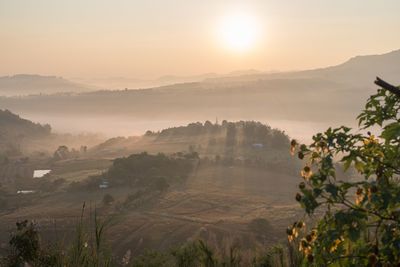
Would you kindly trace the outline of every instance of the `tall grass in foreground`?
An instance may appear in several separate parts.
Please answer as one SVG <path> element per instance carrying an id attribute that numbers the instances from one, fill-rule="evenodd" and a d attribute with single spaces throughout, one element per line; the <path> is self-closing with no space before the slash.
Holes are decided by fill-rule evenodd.
<path id="1" fill-rule="evenodd" d="M 65 257 L 64 264 L 63 266 L 78 266 L 87 267 L 91 266 L 96 267 L 107 267 L 112 266 L 112 261 L 111 254 L 107 250 L 105 246 L 103 238 L 104 237 L 105 228 L 109 221 L 110 220 L 100 221 L 97 215 L 97 211 L 95 209 L 94 213 L 93 226 L 89 221 L 89 228 L 94 227 L 94 229 L 85 229 L 85 225 L 83 221 L 85 204 L 82 209 L 82 212 L 80 220 L 76 227 L 76 235 L 74 240 L 69 250 L 69 255 Z"/>
<path id="2" fill-rule="evenodd" d="M 73 239 L 67 245 L 60 242 L 56 242 L 52 244 L 43 244 L 35 224 L 27 221 L 18 222 L 16 231 L 12 233 L 9 243 L 9 249 L 7 255 L 0 258 L 0 266 L 9 267 L 93 267 L 109 267 L 116 266 L 139 267 L 252 267 L 295 267 L 301 265 L 302 259 L 297 248 L 296 244 L 292 243 L 285 247 L 277 245 L 263 251 L 244 251 L 233 245 L 220 250 L 214 249 L 202 240 L 188 242 L 164 252 L 148 251 L 132 259 L 130 250 L 120 259 L 115 258 L 107 245 L 105 233 L 110 220 L 100 220 L 96 210 L 90 213 L 90 221 L 84 220 L 85 208 L 85 203 L 82 208 L 81 216 L 77 222 Z"/>
<path id="3" fill-rule="evenodd" d="M 135 267 L 156 267 L 160 266 L 167 267 L 171 266 L 176 267 L 243 267 L 293 267 L 302 266 L 302 258 L 298 251 L 285 248 L 281 245 L 277 245 L 263 251 L 247 253 L 234 246 L 226 248 L 226 251 L 222 252 L 213 249 L 201 240 L 190 242 L 164 253 L 153 251 L 148 251 L 134 259 L 131 265 L 124 265 Z M 296 255 L 289 255 L 291 250 Z"/>
<path id="4" fill-rule="evenodd" d="M 0 266 L 9 267 L 29 266 L 32 267 L 105 267 L 116 266 L 105 244 L 104 236 L 106 227 L 110 220 L 100 221 L 96 209 L 94 212 L 94 218 L 90 212 L 90 221 L 84 222 L 85 204 L 83 204 L 81 215 L 75 227 L 75 233 L 72 242 L 68 245 L 64 245 L 58 241 L 53 244 L 43 244 L 39 232 L 37 231 L 36 226 L 33 222 L 24 221 L 16 223 L 17 227 L 16 231 L 12 233 L 10 237 L 8 254 L 0 258 Z"/>

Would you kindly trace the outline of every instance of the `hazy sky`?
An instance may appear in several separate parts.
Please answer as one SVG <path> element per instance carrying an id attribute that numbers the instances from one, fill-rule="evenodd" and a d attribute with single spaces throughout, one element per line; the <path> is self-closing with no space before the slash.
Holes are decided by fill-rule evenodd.
<path id="1" fill-rule="evenodd" d="M 300 69 L 337 64 L 355 55 L 383 53 L 400 48 L 400 0 L 262 0 L 258 1 L 176 0 L 64 0 L 0 0 L 0 75 L 9 75 L 17 73 L 31 73 L 57 75 L 69 77 L 106 77 L 119 76 L 143 78 L 160 76 L 169 74 L 188 75 L 210 72 L 224 73 L 244 69 L 277 70 Z M 245 51 L 233 51 L 221 38 L 221 21 L 225 18 L 238 13 L 251 18 L 257 32 L 250 48 Z"/>

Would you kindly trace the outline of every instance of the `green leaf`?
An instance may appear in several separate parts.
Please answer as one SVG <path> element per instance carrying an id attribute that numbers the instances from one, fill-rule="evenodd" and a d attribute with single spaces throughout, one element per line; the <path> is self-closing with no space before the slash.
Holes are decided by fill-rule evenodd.
<path id="1" fill-rule="evenodd" d="M 382 131 L 381 137 L 385 139 L 386 141 L 395 139 L 396 138 L 400 136 L 400 123 L 396 122 L 390 124 L 385 127 L 383 133 Z"/>
<path id="2" fill-rule="evenodd" d="M 359 161 L 356 161 L 355 163 L 355 167 L 358 172 L 362 173 L 364 170 L 364 166 L 363 162 Z"/>
<path id="3" fill-rule="evenodd" d="M 332 184 L 327 184 L 326 187 L 326 191 L 330 193 L 333 197 L 337 197 L 338 193 L 337 195 L 338 191 L 338 187 L 336 185 Z"/>

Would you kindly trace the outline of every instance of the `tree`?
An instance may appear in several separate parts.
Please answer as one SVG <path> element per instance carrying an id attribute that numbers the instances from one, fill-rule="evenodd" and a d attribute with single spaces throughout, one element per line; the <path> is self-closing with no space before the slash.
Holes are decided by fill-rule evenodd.
<path id="1" fill-rule="evenodd" d="M 358 117 L 359 123 L 358 132 L 344 126 L 334 129 L 330 128 L 323 133 L 319 133 L 313 136 L 313 141 L 310 145 L 298 144 L 294 139 L 291 144 L 292 153 L 297 152 L 298 157 L 306 162 L 301 172 L 303 180 L 299 185 L 300 192 L 296 194 L 296 199 L 310 217 L 314 215 L 318 218 L 315 227 L 307 231 L 303 222 L 297 222 L 287 230 L 289 241 L 294 240 L 301 231 L 305 233 L 299 241 L 299 248 L 305 255 L 309 262 L 316 266 L 399 266 L 400 262 L 400 185 L 399 181 L 400 169 L 400 90 L 378 78 L 375 83 L 383 88 L 369 98 L 363 111 Z M 340 162 L 344 169 L 354 168 L 358 172 L 357 179 L 346 181 L 336 178 L 337 168 L 336 159 Z M 376 135 L 369 132 L 374 131 Z"/>
<path id="2" fill-rule="evenodd" d="M 68 147 L 64 145 L 60 146 L 59 146 L 55 152 L 53 158 L 56 160 L 61 160 L 66 159 L 70 156 L 70 152 Z"/>
<path id="3" fill-rule="evenodd" d="M 40 254 L 40 246 L 39 235 L 36 229 L 34 223 L 26 221 L 16 222 L 17 231 L 12 234 L 9 244 L 12 250 L 8 259 L 8 266 L 19 266 L 24 264 L 25 262 L 30 263 L 34 263 L 39 258 Z"/>

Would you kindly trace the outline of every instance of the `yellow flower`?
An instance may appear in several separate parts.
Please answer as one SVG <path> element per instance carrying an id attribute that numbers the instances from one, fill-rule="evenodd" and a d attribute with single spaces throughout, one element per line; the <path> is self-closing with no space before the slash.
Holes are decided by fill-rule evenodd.
<path id="1" fill-rule="evenodd" d="M 315 237 L 317 236 L 317 231 L 318 230 L 314 229 L 311 231 L 311 235 Z"/>
<path id="2" fill-rule="evenodd" d="M 307 241 L 307 242 L 311 243 L 315 241 L 317 237 L 317 231 L 318 230 L 314 229 L 305 237 Z"/>
<path id="3" fill-rule="evenodd" d="M 294 238 L 297 238 L 298 236 L 298 230 L 295 228 L 293 228 L 293 234 Z"/>
<path id="4" fill-rule="evenodd" d="M 288 237 L 288 241 L 291 242 L 296 238 L 297 238 L 298 234 L 298 230 L 294 227 L 292 228 L 288 228 L 287 231 Z"/>
<path id="5" fill-rule="evenodd" d="M 355 201 L 356 205 L 358 205 L 363 201 L 365 196 L 362 188 L 358 188 L 356 192 L 356 197 Z"/>
<path id="6" fill-rule="evenodd" d="M 364 145 L 374 144 L 378 144 L 379 143 L 378 141 L 380 140 L 376 139 L 374 135 L 370 135 L 369 138 L 365 138 L 363 141 Z"/>
<path id="7" fill-rule="evenodd" d="M 312 175 L 314 173 L 310 170 L 312 169 L 308 166 L 305 166 L 301 171 L 301 175 L 304 179 L 308 181 Z"/>
<path id="8" fill-rule="evenodd" d="M 311 245 L 305 240 L 307 239 L 302 238 L 299 244 L 299 251 L 303 252 L 306 255 L 311 254 L 311 249 L 312 251 Z"/>
<path id="9" fill-rule="evenodd" d="M 297 221 L 299 222 L 295 223 L 296 227 L 300 229 L 304 227 L 305 227 L 305 222 L 301 221 Z"/>
<path id="10" fill-rule="evenodd" d="M 343 238 L 341 237 L 335 240 L 334 241 L 330 249 L 330 252 L 332 252 L 336 251 L 338 247 L 340 244 L 341 243 L 343 242 Z"/>

